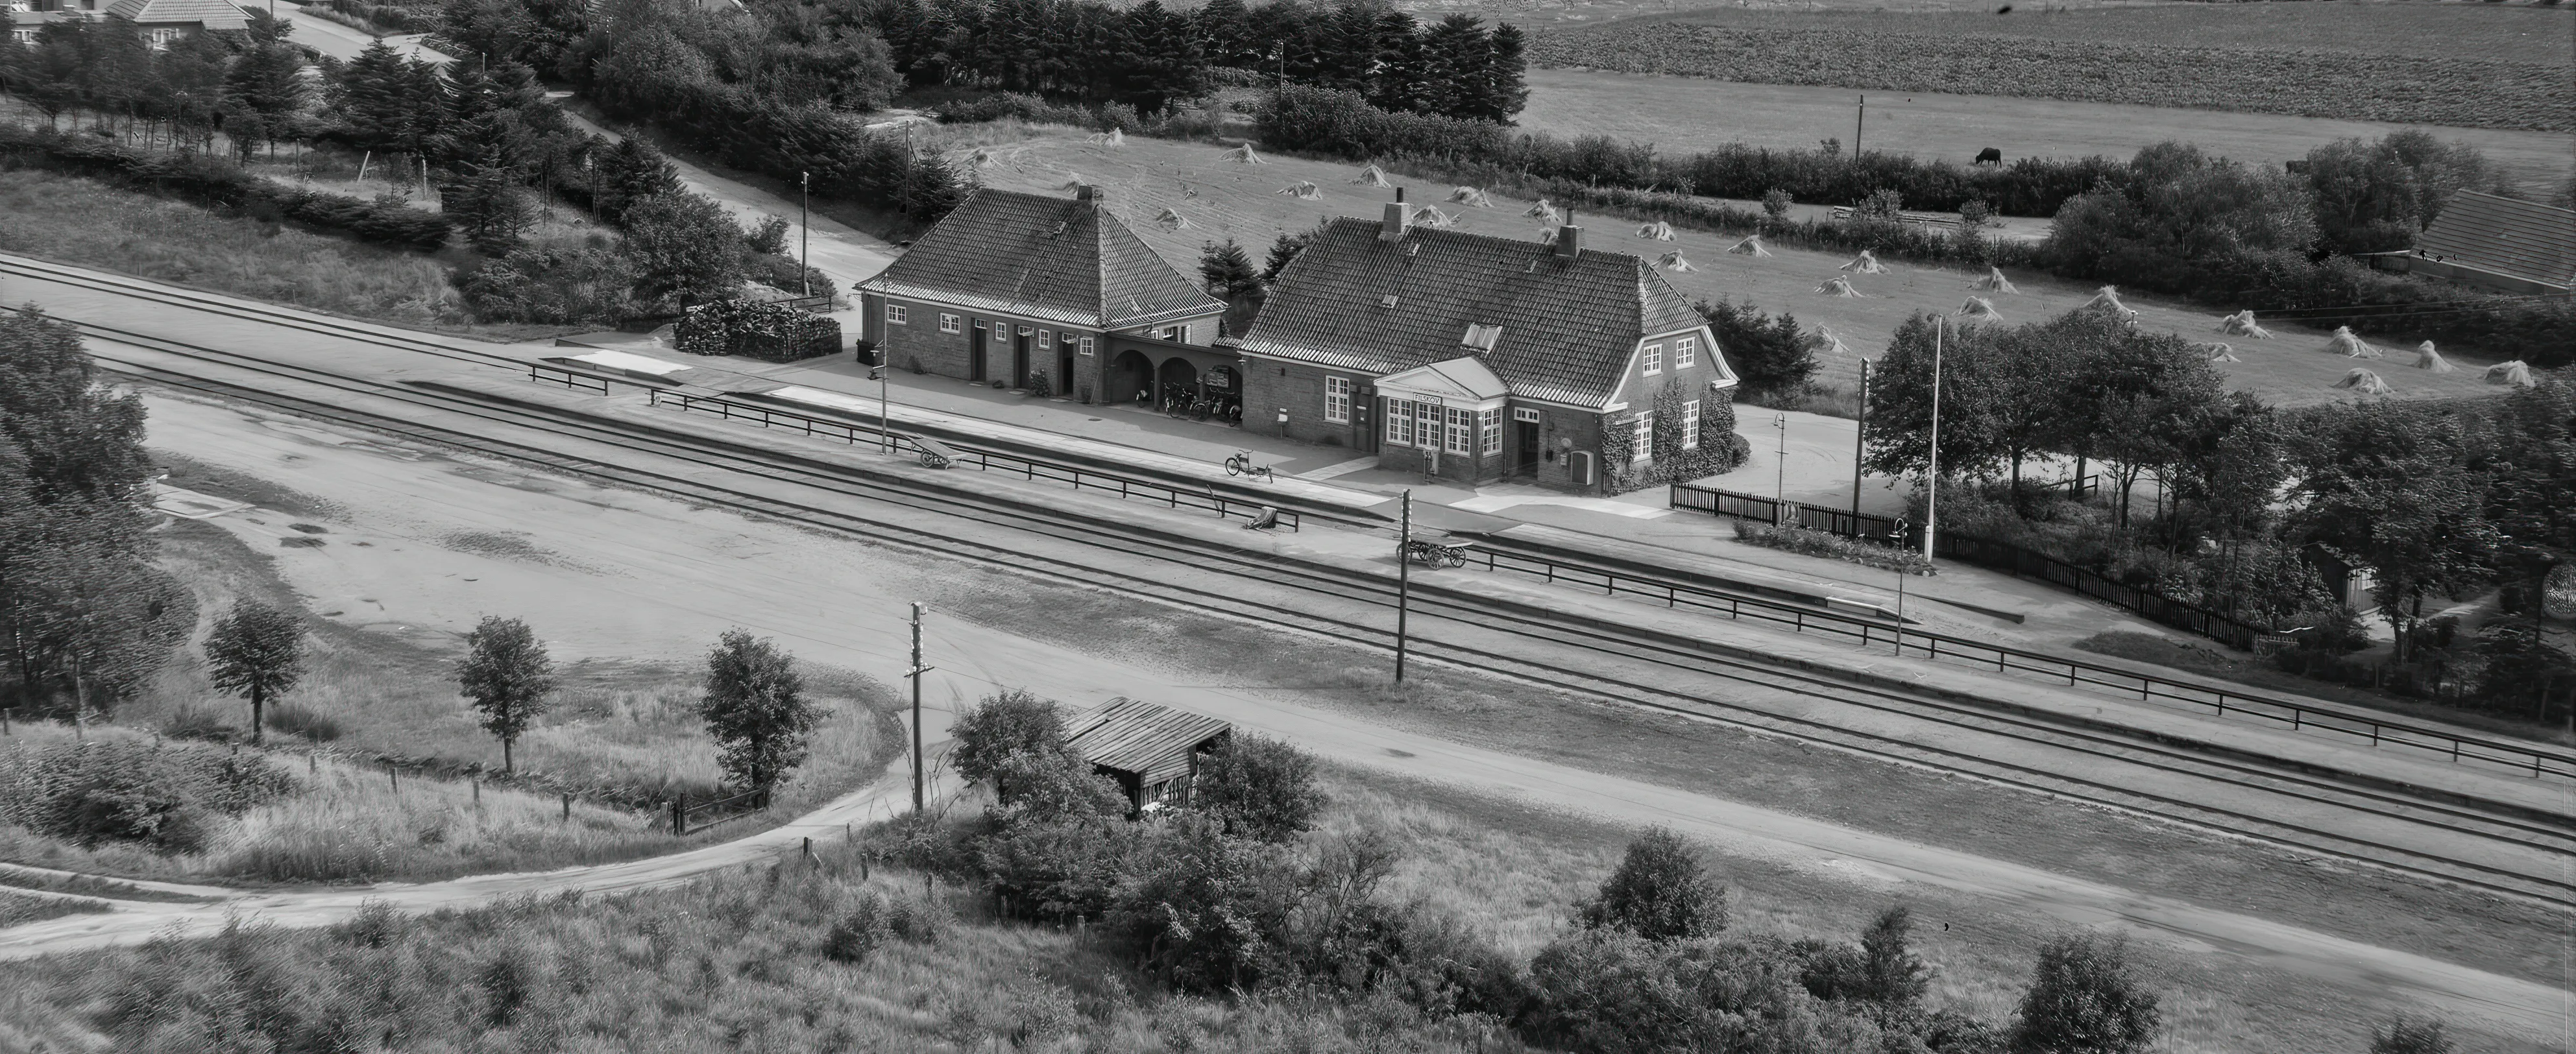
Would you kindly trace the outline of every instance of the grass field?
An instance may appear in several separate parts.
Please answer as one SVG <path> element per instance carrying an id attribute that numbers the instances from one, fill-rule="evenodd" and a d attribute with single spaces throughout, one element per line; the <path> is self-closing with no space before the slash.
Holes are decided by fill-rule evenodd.
<path id="1" fill-rule="evenodd" d="M 1532 65 L 1695 76 L 1719 80 L 2104 102 L 2470 127 L 2576 131 L 2576 111 L 2566 97 L 2576 13 L 2550 8 L 2499 9 L 2447 4 L 2259 4 L 2108 8 L 2013 15 L 1718 8 L 1537 33 L 1529 49 Z"/>
<path id="2" fill-rule="evenodd" d="M 103 913 L 111 910 L 110 905 L 98 900 L 39 896 L 0 890 L 0 929 L 72 914 Z"/>
<path id="3" fill-rule="evenodd" d="M 1736 142 L 1779 148 L 1810 147 L 1828 137 L 1851 143 L 1858 96 L 1868 95 L 1863 147 L 1965 164 L 1990 145 L 2009 158 L 2104 156 L 2124 159 L 2142 147 L 2166 140 L 2188 141 L 2221 155 L 2245 161 L 2275 163 L 2304 156 L 2312 147 L 2341 138 L 2376 139 L 2403 126 L 2359 120 L 1975 95 L 1863 92 L 1837 87 L 1748 83 L 1692 77 L 1566 69 L 1533 69 L 1527 77 L 1532 92 L 1520 126 L 1567 137 L 1595 134 L 1654 144 L 1666 155 L 1682 155 Z M 2576 175 L 2576 133 L 2436 127 L 2435 135 L 2476 146 L 2530 192 L 2543 193 Z"/>
<path id="4" fill-rule="evenodd" d="M 1134 138 L 1118 149 L 1094 143 L 1078 132 L 993 126 L 954 134 L 955 155 L 962 163 L 968 146 L 984 144 L 993 161 L 977 170 L 986 185 L 1054 194 L 1076 173 L 1109 190 L 1111 207 L 1183 273 L 1192 274 L 1202 244 L 1234 238 L 1258 261 L 1280 232 L 1308 229 L 1324 216 L 1376 216 L 1389 191 L 1352 185 L 1355 165 L 1275 156 L 1262 165 L 1229 164 L 1215 145 Z M 1968 272 L 1892 262 L 1893 273 L 1852 279 L 1865 299 L 1834 298 L 1812 292 L 1848 258 L 1776 246 L 1768 258 L 1729 254 L 1734 237 L 1683 229 L 1672 243 L 1634 238 L 1637 222 L 1581 216 L 1591 247 L 1653 258 L 1677 249 L 1699 270 L 1665 275 L 1681 293 L 1695 299 L 1731 298 L 1826 329 L 1861 356 L 1875 358 L 1909 312 L 1953 312 L 1972 291 Z M 2283 406 L 2330 401 L 2344 394 L 2331 387 L 2354 363 L 2322 351 L 2324 335 L 2283 326 L 2276 341 L 2235 343 L 2244 362 L 2224 365 L 2233 383 Z M 2007 322 L 2035 321 L 2082 305 L 2095 290 L 2035 274 L 2011 274 L 2022 295 L 1995 298 Z M 2469 368 L 2447 375 L 2417 373 L 2393 359 L 2373 362 L 2401 397 L 2463 397 L 2502 393 Z M 1527 204 L 1497 197 L 1495 209 L 1441 206 L 1461 217 L 1456 229 L 1501 237 L 1535 238 L 1542 225 L 1523 214 Z M 2141 324 L 2211 340 L 2217 312 L 2134 294 L 2126 301 L 2141 313 Z M 1827 355 L 1822 380 L 1841 384 L 1857 376 L 1853 355 Z M 1301 181 L 1318 183 L 1323 199 L 1309 202 L 1280 194 L 1279 189 Z M 1448 187 L 1415 186 L 1412 201 L 1439 201 Z M 1155 220 L 1168 207 L 1190 224 L 1175 230 Z"/>

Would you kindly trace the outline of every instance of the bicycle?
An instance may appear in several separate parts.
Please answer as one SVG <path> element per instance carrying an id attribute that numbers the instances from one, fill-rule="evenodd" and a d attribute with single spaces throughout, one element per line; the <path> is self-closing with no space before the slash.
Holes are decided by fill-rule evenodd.
<path id="1" fill-rule="evenodd" d="M 1229 476 L 1247 476 L 1267 482 L 1275 482 L 1274 470 L 1269 466 L 1257 466 L 1253 464 L 1248 451 L 1241 451 L 1226 459 L 1225 467 Z"/>

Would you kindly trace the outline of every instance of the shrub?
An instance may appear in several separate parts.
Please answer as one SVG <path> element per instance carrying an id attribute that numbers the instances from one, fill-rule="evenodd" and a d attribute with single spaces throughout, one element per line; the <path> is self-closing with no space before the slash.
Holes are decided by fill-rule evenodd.
<path id="1" fill-rule="evenodd" d="M 775 362 L 788 362 L 831 354 L 841 349 L 839 321 L 782 305 L 740 300 L 723 300 L 690 309 L 674 329 L 675 342 L 680 351 L 701 355 L 737 355 Z"/>
<path id="2" fill-rule="evenodd" d="M 1142 829 L 1114 816 L 1085 820 L 1070 818 L 1010 823 L 975 843 L 975 865 L 992 889 L 1004 914 L 1051 922 L 1104 918 L 1117 906 L 1120 886 L 1135 868 Z"/>
<path id="3" fill-rule="evenodd" d="M 939 942 L 947 921 L 944 910 L 928 902 L 899 894 L 889 894 L 872 886 L 860 889 L 847 907 L 834 920 L 828 932 L 824 948 L 826 956 L 835 961 L 855 964 L 864 962 L 869 953 L 891 941 L 928 945 Z"/>
<path id="4" fill-rule="evenodd" d="M 1016 754 L 1051 754 L 1065 751 L 1066 731 L 1058 704 L 1022 689 L 1011 689 L 986 696 L 952 723 L 950 765 L 965 780 L 982 781 L 993 777 L 1004 760 Z"/>
<path id="5" fill-rule="evenodd" d="M 1613 929 L 1629 932 L 1652 942 L 1708 937 L 1724 930 L 1728 923 L 1726 893 L 1703 868 L 1696 854 L 1676 833 L 1664 828 L 1652 828 L 1631 842 L 1619 867 L 1578 911 L 1578 921 L 1587 929 Z"/>
<path id="6" fill-rule="evenodd" d="M 1201 761 L 1189 795 L 1192 807 L 1218 820 L 1226 833 L 1273 843 L 1287 842 L 1311 827 L 1325 800 L 1314 783 L 1315 758 L 1283 741 L 1237 732 Z"/>
<path id="7" fill-rule="evenodd" d="M 1182 990 L 1203 993 L 1252 988 L 1266 980 L 1286 976 L 1293 969 L 1282 940 L 1288 915 L 1297 900 L 1296 876 L 1277 847 L 1224 836 L 1217 824 L 1184 817 L 1157 833 L 1140 856 L 1139 873 L 1123 884 L 1110 920 L 1112 930 L 1146 972 Z"/>
<path id="8" fill-rule="evenodd" d="M 2370 1054 L 2451 1054 L 2457 1047 L 2446 1035 L 2443 1023 L 2435 1018 L 2420 1018 L 2400 1013 L 2385 1030 L 2373 1025 Z"/>
<path id="9" fill-rule="evenodd" d="M 785 253 L 790 224 L 781 217 L 765 216 L 759 224 L 745 232 L 746 245 L 755 254 L 774 256 Z"/>
<path id="10" fill-rule="evenodd" d="M 1792 526 L 1763 524 L 1740 519 L 1733 525 L 1737 539 L 1746 543 L 1807 555 L 1842 560 L 1910 575 L 1932 575 L 1938 572 L 1933 564 L 1911 549 L 1867 544 L 1827 532 Z"/>
<path id="11" fill-rule="evenodd" d="M 192 852 L 203 848 L 214 816 L 236 816 L 296 789 L 291 776 L 255 754 L 243 756 L 193 747 L 161 746 L 132 742 L 83 742 L 30 750 L 18 748 L 0 762 L 0 817 L 45 835 L 89 847 L 112 841 L 137 842 L 165 852 Z"/>
<path id="12" fill-rule="evenodd" d="M 470 307 L 484 321 L 552 324 L 613 323 L 631 314 L 635 306 L 631 297 L 636 275 L 628 261 L 610 245 L 596 244 L 578 247 L 526 246 L 464 272 L 458 284 Z"/>
<path id="13" fill-rule="evenodd" d="M 2013 1054 L 2133 1054 L 2149 1047 L 2159 1027 L 2158 999 L 2141 985 L 2129 963 L 2125 941 L 2086 934 L 2053 938 L 2040 949 L 2034 980 L 2022 1001 L 2011 1036 Z"/>
<path id="14" fill-rule="evenodd" d="M 343 729 L 336 720 L 328 716 L 291 703 L 280 703 L 269 711 L 268 726 L 282 733 L 301 736 L 316 743 L 339 739 L 343 734 Z"/>
<path id="15" fill-rule="evenodd" d="M 947 103 L 931 109 L 928 114 L 940 123 L 980 123 L 1006 119 L 1016 119 L 1034 124 L 1058 124 L 1089 128 L 1102 126 L 1102 116 L 1091 109 L 1077 104 L 1054 103 L 1033 94 L 1006 92 L 980 98 Z M 1128 107 L 1124 116 L 1133 120 L 1134 108 Z M 1125 129 L 1134 132 L 1141 126 L 1140 122 Z"/>

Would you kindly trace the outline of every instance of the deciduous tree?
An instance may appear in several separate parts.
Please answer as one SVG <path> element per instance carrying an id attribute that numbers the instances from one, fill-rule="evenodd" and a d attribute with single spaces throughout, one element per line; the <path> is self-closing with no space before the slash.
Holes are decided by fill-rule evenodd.
<path id="1" fill-rule="evenodd" d="M 1621 863 L 1593 897 L 1578 908 L 1577 920 L 1589 929 L 1619 929 L 1656 942 L 1701 938 L 1717 934 L 1728 925 L 1727 893 L 1705 870 L 1696 853 L 1673 831 L 1661 827 L 1650 829 L 1631 842 Z"/>
<path id="2" fill-rule="evenodd" d="M 297 615 L 248 599 L 240 599 L 215 623 L 205 645 L 211 683 L 218 689 L 245 695 L 251 705 L 251 735 L 254 745 L 264 740 L 264 707 L 273 698 L 292 690 L 304 672 L 301 619 Z"/>
<path id="3" fill-rule="evenodd" d="M 461 693 L 471 700 L 484 730 L 499 739 L 504 751 L 504 772 L 514 771 L 514 744 L 547 709 L 555 684 L 549 652 L 525 621 L 487 615 L 465 639 L 469 650 L 460 663 L 457 674 Z"/>
<path id="4" fill-rule="evenodd" d="M 2125 941 L 2084 934 L 2052 938 L 2040 949 L 2034 979 L 2022 1000 L 2010 1041 L 2012 1054 L 2135 1054 L 2149 1048 L 2160 1026 L 2157 996 L 2146 990 L 2129 963 Z"/>
<path id="5" fill-rule="evenodd" d="M 804 697 L 802 683 L 790 656 L 776 648 L 772 642 L 737 628 L 726 632 L 709 656 L 707 682 L 699 713 L 720 749 L 720 760 L 728 785 L 747 791 L 769 792 L 807 759 L 811 731 L 823 716 L 820 709 Z"/>

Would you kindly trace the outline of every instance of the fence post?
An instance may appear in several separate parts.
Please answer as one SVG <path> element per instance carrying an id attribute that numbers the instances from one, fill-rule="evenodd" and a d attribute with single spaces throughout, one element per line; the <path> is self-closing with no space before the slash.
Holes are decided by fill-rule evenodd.
<path id="1" fill-rule="evenodd" d="M 673 831 L 675 836 L 684 836 L 686 832 L 685 811 L 685 793 L 675 797 L 672 806 Z"/>
<path id="2" fill-rule="evenodd" d="M 571 804 L 571 795 L 568 793 L 564 793 L 561 798 L 562 812 L 562 817 L 565 821 L 569 820 Z"/>

